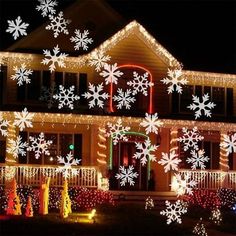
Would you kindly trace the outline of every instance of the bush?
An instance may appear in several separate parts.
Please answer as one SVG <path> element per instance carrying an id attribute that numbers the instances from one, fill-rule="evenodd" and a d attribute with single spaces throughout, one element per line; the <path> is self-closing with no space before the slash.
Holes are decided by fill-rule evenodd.
<path id="1" fill-rule="evenodd" d="M 221 203 L 223 207 L 232 209 L 233 207 L 236 203 L 236 191 L 232 190 L 234 189 L 220 188 L 217 192 L 218 195 L 221 201 Z"/>

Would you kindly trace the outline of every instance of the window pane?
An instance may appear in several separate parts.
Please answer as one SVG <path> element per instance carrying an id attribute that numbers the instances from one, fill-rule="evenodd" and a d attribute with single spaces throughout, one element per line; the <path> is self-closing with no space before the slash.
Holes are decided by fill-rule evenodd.
<path id="1" fill-rule="evenodd" d="M 227 88 L 227 109 L 226 113 L 227 111 L 227 116 L 233 116 L 233 88 Z"/>
<path id="2" fill-rule="evenodd" d="M 42 78 L 43 82 L 42 80 L 42 85 L 46 87 L 50 87 L 51 75 L 50 71 L 43 71 L 43 77 Z"/>
<path id="3" fill-rule="evenodd" d="M 54 164 L 56 165 L 58 164 L 57 159 L 57 134 L 50 133 L 46 133 L 45 136 L 45 140 L 50 140 L 54 142 L 48 147 L 48 150 L 50 154 L 49 156 L 45 155 L 44 156 L 44 164 L 48 164 L 50 165 Z"/>
<path id="4" fill-rule="evenodd" d="M 6 148 L 6 141 L 4 140 L 0 140 L 0 163 L 5 163 Z"/>
<path id="5" fill-rule="evenodd" d="M 27 99 L 32 100 L 38 100 L 40 95 L 41 83 L 41 71 L 33 71 L 33 73 L 31 77 L 31 81 L 30 84 L 27 84 Z"/>
<path id="6" fill-rule="evenodd" d="M 213 108 L 212 112 L 215 114 L 224 114 L 225 108 L 225 90 L 224 88 L 214 87 L 212 89 L 212 101 L 217 105 Z"/>
<path id="7" fill-rule="evenodd" d="M 67 73 L 66 71 L 65 76 L 65 81 L 64 86 L 67 88 L 71 87 L 72 85 L 76 87 L 75 88 L 74 92 L 77 94 L 77 73 Z"/>
<path id="8" fill-rule="evenodd" d="M 76 159 L 80 159 L 81 161 L 80 160 L 80 165 L 82 165 L 82 134 L 75 134 L 74 137 L 74 158 Z"/>
<path id="9" fill-rule="evenodd" d="M 180 96 L 180 112 L 186 112 L 190 113 L 190 109 L 186 107 L 189 106 L 192 102 L 192 98 L 194 87 L 192 86 L 184 86 L 183 89 L 183 91 L 181 95 Z"/>
<path id="10" fill-rule="evenodd" d="M 212 143 L 212 169 L 219 169 L 219 165 L 220 149 L 220 145 L 219 147 L 220 143 L 219 142 L 216 142 Z"/>
<path id="11" fill-rule="evenodd" d="M 64 156 L 65 156 L 71 151 L 70 148 L 71 143 L 73 146 L 72 134 L 60 134 L 59 137 L 59 155 Z"/>
<path id="12" fill-rule="evenodd" d="M 209 159 L 209 160 L 208 162 L 204 162 L 204 163 L 206 167 L 206 169 L 211 169 L 212 156 L 210 155 L 212 154 L 211 151 L 211 142 L 206 141 L 204 142 L 203 143 L 204 150 L 205 152 L 205 157 L 206 155 Z"/>
<path id="13" fill-rule="evenodd" d="M 55 84 L 57 89 L 59 89 L 59 85 L 63 85 L 63 73 L 61 72 L 55 72 Z"/>
<path id="14" fill-rule="evenodd" d="M 86 92 L 87 92 L 87 74 L 85 73 L 80 73 L 79 76 L 79 94 L 80 98 L 79 103 L 85 105 L 87 104 L 87 99 L 86 99 L 82 96 L 81 95 Z"/>
<path id="15" fill-rule="evenodd" d="M 19 155 L 18 158 L 20 164 L 27 164 L 27 154 L 26 152 L 26 156 Z M 21 135 L 22 141 L 23 142 L 28 142 L 27 137 L 28 133 L 25 131 L 21 132 L 19 132 L 20 137 Z"/>

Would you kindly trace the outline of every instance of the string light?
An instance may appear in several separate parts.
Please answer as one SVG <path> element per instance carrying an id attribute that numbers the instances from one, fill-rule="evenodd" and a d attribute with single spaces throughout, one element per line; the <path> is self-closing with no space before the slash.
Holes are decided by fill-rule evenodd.
<path id="1" fill-rule="evenodd" d="M 209 219 L 212 220 L 215 224 L 220 225 L 222 221 L 222 217 L 221 212 L 219 209 L 220 208 L 215 208 L 217 209 L 213 209 L 211 212 L 211 217 L 210 215 Z"/>
<path id="2" fill-rule="evenodd" d="M 199 222 L 196 224 L 193 230 L 194 235 L 206 236 L 208 235 L 205 228 L 204 224 L 202 222 L 202 218 L 200 218 Z"/>
<path id="3" fill-rule="evenodd" d="M 220 199 L 222 206 L 230 209 L 236 204 L 236 191 L 232 189 L 224 188 L 222 188 L 218 190 L 217 193 Z"/>
<path id="4" fill-rule="evenodd" d="M 149 196 L 148 196 L 145 201 L 145 210 L 149 209 L 153 209 L 154 207 L 154 203 L 153 199 Z"/>

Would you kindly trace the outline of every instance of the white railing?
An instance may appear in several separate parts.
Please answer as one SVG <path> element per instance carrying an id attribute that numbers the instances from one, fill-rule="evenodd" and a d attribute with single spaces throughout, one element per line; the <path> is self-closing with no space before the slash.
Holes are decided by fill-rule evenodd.
<path id="1" fill-rule="evenodd" d="M 198 183 L 196 187 L 198 188 L 207 189 L 229 188 L 235 189 L 236 191 L 236 171 L 222 172 L 224 171 L 216 170 L 201 170 L 186 170 L 181 169 L 179 172 L 184 179 L 185 174 L 189 176 L 189 180 L 194 180 Z"/>
<path id="2" fill-rule="evenodd" d="M 15 178 L 18 184 L 24 185 L 39 186 L 43 178 L 50 177 L 50 186 L 55 186 L 55 187 L 63 185 L 64 178 L 62 173 L 56 171 L 58 166 L 50 166 L 28 165 L 24 165 L 20 164 L 8 166 L 4 164 L 0 164 L 0 185 L 4 185 L 8 181 Z M 67 178 L 69 186 L 79 186 L 93 188 L 97 188 L 98 183 L 97 176 L 97 171 L 96 167 L 90 166 L 88 167 L 83 166 L 79 167 L 73 167 L 73 169 L 77 171 L 76 175 L 72 175 L 71 169 L 68 170 L 69 174 L 69 178 Z"/>

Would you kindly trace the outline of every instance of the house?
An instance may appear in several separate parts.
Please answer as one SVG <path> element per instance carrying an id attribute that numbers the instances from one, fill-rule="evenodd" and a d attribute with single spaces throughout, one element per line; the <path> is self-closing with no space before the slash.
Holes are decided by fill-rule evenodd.
<path id="1" fill-rule="evenodd" d="M 8 120 L 7 131 L 9 135 L 0 137 L 0 183 L 3 184 L 15 176 L 20 184 L 39 185 L 42 176 L 50 176 L 52 185 L 58 186 L 62 185 L 63 175 L 57 172 L 58 166 L 58 156 L 65 156 L 71 152 L 75 159 L 80 159 L 79 165 L 75 167 L 78 171 L 76 176 L 70 175 L 69 184 L 73 186 L 102 187 L 108 178 L 110 182 L 110 189 L 121 190 L 148 190 L 148 184 L 153 177 L 154 190 L 159 192 L 173 190 L 175 178 L 174 170 L 166 172 L 162 165 L 158 163 L 164 153 L 174 152 L 182 160 L 179 164 L 179 172 L 182 177 L 186 175 L 198 182 L 198 187 L 213 189 L 224 186 L 236 189 L 236 153 L 228 153 L 226 148 L 221 145 L 224 141 L 225 135 L 233 135 L 236 128 L 235 120 L 236 112 L 236 75 L 193 71 L 181 70 L 181 63 L 154 38 L 150 35 L 142 25 L 135 21 L 125 24 L 123 18 L 116 13 L 104 1 L 87 1 L 83 0 L 76 3 L 64 11 L 64 17 L 73 21 L 68 26 L 71 35 L 61 35 L 55 39 L 52 32 L 45 30 L 45 24 L 17 42 L 5 51 L 0 52 L 1 72 L 1 108 L 2 120 Z M 190 131 L 196 127 L 203 138 L 198 140 L 199 149 L 204 150 L 206 155 L 209 159 L 204 170 L 198 169 L 192 170 L 191 165 L 185 161 L 190 155 L 190 150 L 186 150 L 180 139 L 184 134 L 183 127 Z M 35 152 L 28 150 L 25 155 L 16 155 L 7 151 L 19 134 L 23 142 L 29 142 L 30 137 L 38 137 L 42 131 L 46 140 L 51 140 L 52 144 L 48 146 L 49 155 L 39 153 L 35 159 Z M 137 76 L 146 77 L 149 84 L 146 89 L 147 95 L 139 93 L 135 96 L 135 101 L 130 101 L 131 109 L 124 104 L 119 107 L 117 102 L 120 88 L 120 94 L 131 87 L 126 83 L 132 81 L 135 72 Z M 109 76 L 106 81 L 101 74 L 104 69 L 98 70 L 89 63 L 98 52 L 110 56 L 109 66 L 117 64 L 119 72 L 118 84 L 109 82 Z M 192 94 L 200 97 L 205 94 L 209 94 L 209 99 L 217 105 L 212 109 L 212 117 L 195 119 L 194 112 L 187 107 L 192 103 Z M 76 28 L 84 29 L 89 28 L 94 43 L 88 52 L 76 54 L 72 44 L 69 39 Z M 59 92 L 60 84 L 67 88 L 74 85 L 74 93 L 81 97 L 73 102 L 74 109 L 67 107 L 58 108 L 58 103 L 49 93 L 46 102 L 43 96 L 46 88 L 55 94 Z M 83 96 L 89 89 L 90 83 L 97 85 L 103 83 L 105 93 L 109 95 L 102 108 L 96 107 L 89 107 L 89 100 Z M 56 44 L 64 52 L 70 54 L 64 59 L 65 67 L 56 66 L 56 70 L 50 71 L 48 66 L 42 63 L 44 57 L 43 50 L 55 50 Z M 175 91 L 168 93 L 168 84 L 163 83 L 163 78 L 168 78 L 168 71 L 175 71 L 189 82 L 182 86 L 182 94 Z M 147 160 L 143 165 L 142 160 L 134 158 L 137 148 L 136 142 L 143 146 L 149 138 L 152 145 L 159 146 L 152 151 L 158 161 Z M 127 185 L 121 186 L 120 182 L 115 176 L 119 171 L 120 166 L 134 166 L 134 171 L 138 173 L 133 186 Z M 30 77 L 31 83 L 20 86 L 11 77 L 22 64 L 33 71 Z M 153 115 L 157 113 L 161 126 L 157 132 L 147 133 L 141 123 L 148 114 Z M 15 122 L 17 112 L 27 111 L 32 116 L 32 127 L 19 128 Z M 116 140 L 114 133 L 107 136 L 110 127 L 120 123 L 125 127 L 130 127 L 121 132 L 126 138 Z"/>

